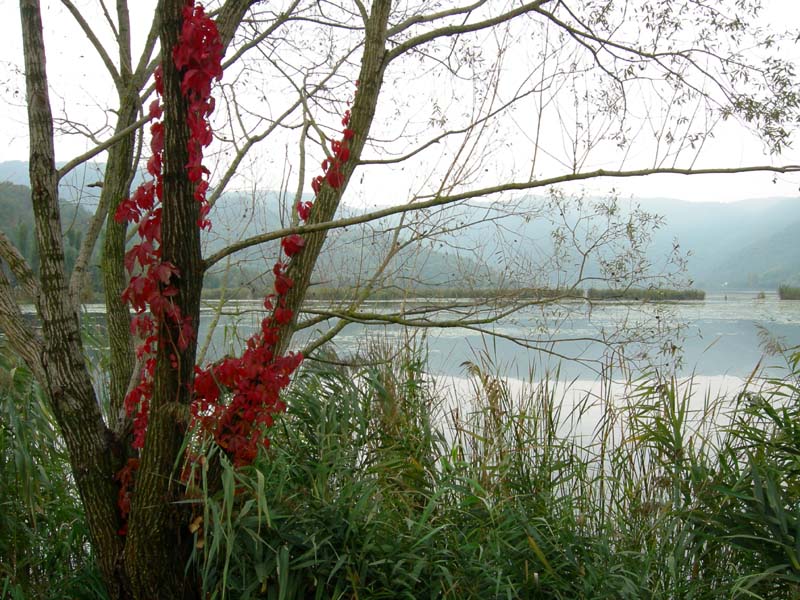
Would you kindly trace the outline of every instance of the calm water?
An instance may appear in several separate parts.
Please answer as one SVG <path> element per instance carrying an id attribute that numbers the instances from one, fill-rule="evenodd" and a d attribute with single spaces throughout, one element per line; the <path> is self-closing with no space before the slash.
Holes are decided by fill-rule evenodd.
<path id="1" fill-rule="evenodd" d="M 641 372 L 652 359 L 668 372 L 683 377 L 693 375 L 695 384 L 716 393 L 733 390 L 758 367 L 779 376 L 786 361 L 765 351 L 764 339 L 772 337 L 789 347 L 800 345 L 800 301 L 780 301 L 774 293 L 759 300 L 754 292 L 731 292 L 726 295 L 709 295 L 705 301 L 674 303 L 642 311 L 639 304 L 608 303 L 595 305 L 589 314 L 583 309 L 570 314 L 524 311 L 491 327 L 502 338 L 460 328 L 433 330 L 425 334 L 420 330 L 407 330 L 399 326 L 379 326 L 349 325 L 336 337 L 332 347 L 339 356 L 346 357 L 370 344 L 381 343 L 398 346 L 411 339 L 427 351 L 427 363 L 430 374 L 457 387 L 466 385 L 465 361 L 491 363 L 491 371 L 508 378 L 511 386 L 534 380 L 549 379 L 558 367 L 560 381 L 571 381 L 574 390 L 597 390 L 598 375 L 603 365 L 617 364 L 604 345 L 587 340 L 604 331 L 607 336 L 624 320 L 634 327 L 652 329 L 669 348 L 674 345 L 675 353 L 659 354 L 656 348 L 631 344 L 627 348 L 629 356 L 648 352 L 648 358 L 637 363 L 626 363 L 634 374 Z M 214 331 L 206 358 L 212 360 L 226 354 L 239 352 L 243 340 L 257 330 L 265 312 L 258 301 L 228 303 Z M 506 338 L 518 336 L 546 339 L 551 335 L 546 330 L 566 342 L 556 344 L 540 343 L 538 349 L 523 348 Z M 212 304 L 202 310 L 200 340 L 205 340 L 213 315 Z M 87 316 L 102 320 L 104 309 L 102 305 L 87 306 Z M 299 345 L 325 330 L 324 324 L 298 337 Z M 393 303 L 375 303 L 365 309 L 377 312 L 393 310 Z M 667 322 L 685 324 L 677 335 L 665 326 Z M 625 376 L 616 365 L 611 375 L 621 381 Z M 580 360 L 566 360 L 547 351 Z"/>
<path id="2" fill-rule="evenodd" d="M 787 347 L 800 346 L 800 301 L 779 301 L 775 293 L 758 300 L 754 292 L 730 292 L 726 295 L 709 295 L 705 301 L 643 307 L 638 304 L 607 303 L 594 305 L 590 313 L 574 304 L 567 313 L 524 311 L 492 327 L 499 336 L 547 337 L 545 329 L 558 338 L 572 340 L 555 345 L 542 344 L 540 349 L 525 349 L 504 338 L 456 328 L 429 331 L 423 336 L 421 330 L 406 330 L 399 326 L 348 325 L 335 339 L 332 347 L 341 358 L 376 343 L 397 347 L 414 338 L 418 347 L 426 349 L 429 375 L 438 388 L 445 416 L 450 410 L 468 411 L 476 396 L 477 379 L 469 377 L 463 362 L 490 363 L 488 372 L 501 377 L 512 393 L 524 397 L 539 386 L 547 385 L 561 406 L 561 433 L 591 437 L 604 415 L 611 414 L 637 394 L 628 382 L 646 370 L 647 360 L 627 364 L 627 371 L 615 366 L 600 377 L 601 366 L 610 364 L 606 345 L 586 340 L 604 332 L 610 336 L 621 321 L 663 336 L 662 341 L 677 348 L 675 354 L 659 355 L 652 347 L 629 345 L 628 354 L 635 355 L 647 350 L 666 375 L 677 374 L 682 393 L 690 391 L 690 420 L 696 427 L 717 426 L 726 419 L 723 413 L 708 414 L 705 401 L 722 395 L 731 399 L 758 366 L 765 375 L 784 376 L 786 361 L 765 351 L 764 339 L 775 338 Z M 239 352 L 245 339 L 259 328 L 265 313 L 259 301 L 229 302 L 214 329 L 205 360 Z M 202 309 L 200 334 L 201 346 L 215 315 L 212 303 Z M 104 305 L 86 306 L 85 321 L 104 322 Z M 373 303 L 363 310 L 386 312 L 397 308 L 396 303 Z M 322 323 L 317 329 L 296 337 L 299 345 L 328 328 Z M 548 354 L 547 350 L 582 359 L 576 362 Z M 684 323 L 677 335 L 667 323 Z"/>
<path id="3" fill-rule="evenodd" d="M 539 350 L 522 348 L 508 339 L 455 328 L 429 331 L 423 338 L 421 332 L 394 326 L 348 325 L 336 338 L 332 348 L 343 358 L 371 344 L 380 343 L 399 346 L 415 335 L 418 346 L 426 348 L 428 368 L 449 408 L 469 409 L 477 380 L 469 378 L 463 362 L 491 363 L 490 372 L 502 376 L 512 393 L 523 395 L 546 379 L 562 408 L 562 431 L 589 437 L 611 403 L 616 405 L 635 393 L 628 382 L 630 377 L 646 371 L 646 359 L 624 371 L 616 367 L 599 378 L 599 368 L 608 362 L 607 346 L 582 339 L 596 337 L 600 331 L 613 332 L 620 322 L 661 332 L 668 347 L 675 343 L 675 354 L 660 355 L 651 348 L 632 345 L 629 354 L 635 355 L 646 349 L 666 374 L 677 374 L 682 393 L 691 391 L 691 419 L 699 428 L 711 420 L 718 425 L 725 416 L 707 414 L 704 404 L 706 398 L 733 395 L 758 366 L 762 374 L 781 376 L 785 371 L 785 359 L 766 351 L 765 340 L 773 339 L 788 347 L 800 345 L 800 301 L 780 301 L 773 293 L 760 300 L 754 292 L 709 295 L 705 301 L 677 303 L 644 309 L 638 304 L 607 303 L 595 305 L 589 315 L 585 310 L 573 310 L 573 315 L 522 312 L 511 319 L 495 324 L 492 330 L 503 336 L 536 336 L 542 327 L 551 327 L 557 337 L 571 340 Z M 236 351 L 242 338 L 255 331 L 264 315 L 257 302 L 239 302 L 227 306 L 214 335 L 209 357 Z M 398 308 L 391 303 L 375 303 L 364 310 L 383 312 Z M 205 334 L 213 312 L 209 308 L 203 313 L 201 339 Z M 548 354 L 547 349 L 582 359 L 576 362 Z M 573 406 L 583 406 L 579 420 L 573 421 Z M 678 333 L 664 325 L 683 323 Z M 559 368 L 558 381 L 552 382 L 554 369 Z M 314 333 L 305 333 L 304 338 L 314 338 Z"/>
<path id="4" fill-rule="evenodd" d="M 758 300 L 754 292 L 709 295 L 705 301 L 675 303 L 666 306 L 667 315 L 640 310 L 640 305 L 611 303 L 595 305 L 589 315 L 585 309 L 572 316 L 526 311 L 490 327 L 503 338 L 461 328 L 432 330 L 424 334 L 419 330 L 407 330 L 399 326 L 379 326 L 349 325 L 336 337 L 332 347 L 341 356 L 347 356 L 371 343 L 385 342 L 398 345 L 413 337 L 427 351 L 430 373 L 437 375 L 459 376 L 464 374 L 463 362 L 488 359 L 498 371 L 515 378 L 527 379 L 532 369 L 535 375 L 559 367 L 562 379 L 594 379 L 602 365 L 610 360 L 608 347 L 589 340 L 602 334 L 610 336 L 620 322 L 626 321 L 634 328 L 651 328 L 680 360 L 675 361 L 671 352 L 659 356 L 656 348 L 630 343 L 627 354 L 636 357 L 646 352 L 651 359 L 683 376 L 693 374 L 705 377 L 746 377 L 759 365 L 766 367 L 781 365 L 782 359 L 765 352 L 764 339 L 773 337 L 786 346 L 800 346 L 800 301 L 780 301 L 775 293 Z M 239 302 L 229 304 L 214 333 L 209 359 L 236 350 L 242 339 L 257 329 L 263 314 L 257 302 Z M 539 349 L 522 348 L 507 337 L 539 338 Z M 203 313 L 200 336 L 203 340 L 213 313 L 208 307 Z M 378 312 L 391 310 L 391 303 L 377 303 L 367 308 Z M 321 325 L 313 332 L 306 332 L 298 339 L 301 343 L 327 328 Z M 545 341 L 551 336 L 542 329 L 554 331 L 554 337 L 568 340 L 554 345 Z M 682 323 L 683 327 L 676 333 L 668 329 L 664 323 Z M 636 364 L 643 368 L 648 362 L 644 359 Z M 578 362 L 562 358 L 580 358 Z"/>

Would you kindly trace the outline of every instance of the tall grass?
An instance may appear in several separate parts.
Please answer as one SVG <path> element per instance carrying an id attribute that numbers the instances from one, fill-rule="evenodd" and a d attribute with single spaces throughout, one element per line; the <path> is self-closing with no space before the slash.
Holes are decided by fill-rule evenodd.
<path id="1" fill-rule="evenodd" d="M 236 472 L 223 460 L 225 486 L 197 507 L 203 522 L 195 555 L 210 598 L 793 598 L 800 588 L 800 392 L 796 357 L 786 378 L 730 399 L 697 396 L 690 385 L 654 378 L 634 384 L 624 402 L 609 396 L 567 406 L 546 381 L 515 394 L 484 365 L 468 365 L 473 389 L 456 400 L 459 408 L 447 407 L 418 354 L 408 351 L 392 357 L 371 356 L 371 366 L 359 369 L 308 367 L 288 394 L 289 411 L 276 427 L 271 448 L 252 469 Z M 597 413 L 597 402 L 602 406 L 590 436 L 581 437 L 574 425 Z"/>
<path id="2" fill-rule="evenodd" d="M 363 598 L 538 598 L 637 599 L 800 598 L 800 351 L 788 352 L 785 377 L 752 383 L 733 398 L 699 396 L 690 383 L 652 376 L 630 384 L 622 397 L 607 384 L 601 396 L 568 401 L 547 377 L 515 391 L 487 363 L 465 364 L 470 384 L 449 400 L 426 373 L 424 356 L 412 350 L 375 349 L 361 368 L 309 364 L 288 392 L 289 412 L 275 422 L 271 446 L 250 469 L 235 470 L 217 450 L 208 448 L 205 465 L 222 465 L 221 487 L 187 490 L 195 514 L 186 529 L 197 538 L 193 560 L 202 577 L 207 598 Z M 91 559 L 85 524 L 53 422 L 28 374 L 6 361 L 0 371 L 2 409 L 0 435 L 0 598 L 103 598 L 103 591 Z"/>
<path id="3" fill-rule="evenodd" d="M 106 597 L 101 579 L 90 552 L 88 529 L 78 495 L 72 480 L 68 458 L 53 417 L 47 407 L 42 393 L 27 370 L 3 348 L 0 342 L 0 597 L 4 600 L 82 598 L 102 599 Z"/>

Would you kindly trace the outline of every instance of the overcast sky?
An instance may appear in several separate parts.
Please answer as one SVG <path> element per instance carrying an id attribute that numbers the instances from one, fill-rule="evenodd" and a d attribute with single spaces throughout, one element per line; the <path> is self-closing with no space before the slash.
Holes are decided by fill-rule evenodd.
<path id="1" fill-rule="evenodd" d="M 90 114 L 89 128 L 96 130 L 106 124 L 102 108 L 114 94 L 107 77 L 97 76 L 105 74 L 102 65 L 58 0 L 44 0 L 42 4 L 46 31 L 48 66 L 54 111 L 84 122 Z M 669 197 L 688 200 L 724 201 L 773 196 L 800 197 L 800 175 L 777 175 L 765 173 L 728 176 L 674 176 L 662 175 L 634 180 L 612 181 L 597 180 L 582 186 L 592 193 L 606 193 L 614 188 L 624 196 L 653 197 Z M 0 96 L 6 107 L 0 115 L 0 160 L 26 160 L 27 138 L 24 108 L 24 83 L 21 73 L 22 60 L 18 5 L 15 0 L 0 0 L 0 15 L 5 31 L 0 52 Z M 762 142 L 731 122 L 720 129 L 708 145 L 698 166 L 738 166 L 760 164 L 800 164 L 800 136 L 795 135 L 795 147 L 776 157 L 765 154 Z M 800 25 L 800 3 L 796 0 L 764 0 L 767 23 L 771 20 L 782 27 Z M 57 160 L 67 160 L 91 147 L 91 142 L 78 134 L 57 139 Z M 132 2 L 134 22 L 134 38 L 141 37 L 146 23 L 143 17 L 151 0 Z M 390 183 L 402 189 L 404 173 L 397 172 Z M 96 6 L 96 0 L 75 0 L 79 8 Z M 369 191 L 370 179 L 368 171 L 361 195 L 375 196 Z M 388 181 L 384 176 L 380 183 L 385 191 Z"/>

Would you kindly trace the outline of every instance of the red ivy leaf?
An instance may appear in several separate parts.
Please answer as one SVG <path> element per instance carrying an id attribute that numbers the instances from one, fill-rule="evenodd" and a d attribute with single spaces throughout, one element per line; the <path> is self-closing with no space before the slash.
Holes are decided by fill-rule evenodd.
<path id="1" fill-rule="evenodd" d="M 280 274 L 275 277 L 274 287 L 277 294 L 281 296 L 285 295 L 293 285 L 293 280 L 290 278 L 282 274 Z"/>
<path id="2" fill-rule="evenodd" d="M 307 221 L 310 215 L 311 209 L 313 205 L 311 201 L 302 202 L 298 203 L 297 207 L 297 211 L 300 219 L 304 221 Z"/>
<path id="3" fill-rule="evenodd" d="M 329 170 L 326 176 L 326 180 L 331 187 L 335 189 L 339 189 L 344 183 L 344 176 L 338 168 Z"/>
<path id="4" fill-rule="evenodd" d="M 292 234 L 282 239 L 281 246 L 288 257 L 292 257 L 299 253 L 305 245 L 305 241 L 299 234 Z"/>
<path id="5" fill-rule="evenodd" d="M 156 119 L 161 118 L 162 114 L 163 114 L 163 110 L 158 99 L 154 99 L 149 106 L 149 111 L 148 115 L 150 119 Z"/>
<path id="6" fill-rule="evenodd" d="M 177 267 L 171 263 L 166 261 L 158 265 L 155 269 L 155 274 L 158 279 L 164 284 L 169 284 L 170 280 L 173 275 L 178 276 L 179 274 Z"/>
<path id="7" fill-rule="evenodd" d="M 147 165 L 147 169 L 148 173 L 154 177 L 160 176 L 162 168 L 161 156 L 158 154 L 154 154 L 148 161 Z"/>
<path id="8" fill-rule="evenodd" d="M 135 202 L 130 199 L 125 199 L 120 203 L 115 212 L 114 218 L 118 223 L 131 222 L 138 222 L 141 214 Z"/>
<path id="9" fill-rule="evenodd" d="M 293 316 L 293 312 L 289 309 L 283 307 L 279 307 L 275 309 L 274 316 L 275 321 L 280 325 L 284 325 L 289 323 Z"/>
<path id="10" fill-rule="evenodd" d="M 164 147 L 164 127 L 162 122 L 156 122 L 151 125 L 150 129 L 152 138 L 151 141 L 151 151 L 155 154 L 162 154 Z"/>
<path id="11" fill-rule="evenodd" d="M 341 163 L 348 161 L 350 156 L 350 151 L 347 145 L 343 144 L 337 153 L 337 157 Z"/>

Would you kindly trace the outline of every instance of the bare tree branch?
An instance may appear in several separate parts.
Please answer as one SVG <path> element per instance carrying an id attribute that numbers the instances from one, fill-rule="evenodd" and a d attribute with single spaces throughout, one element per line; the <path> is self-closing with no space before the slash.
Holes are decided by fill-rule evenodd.
<path id="1" fill-rule="evenodd" d="M 11 242 L 5 233 L 0 230 L 0 259 L 4 260 L 15 277 L 24 290 L 32 299 L 36 299 L 39 295 L 39 286 L 35 276 L 26 260 L 18 250 Z"/>
<path id="2" fill-rule="evenodd" d="M 127 0 L 117 0 L 116 4 L 119 26 L 117 35 L 121 76 L 123 83 L 127 82 L 130 78 L 132 74 L 131 26 Z M 111 23 L 112 28 L 113 30 L 113 23 Z"/>
<path id="3" fill-rule="evenodd" d="M 272 24 L 254 38 L 241 45 L 233 54 L 224 61 L 223 68 L 226 68 L 238 60 L 248 51 L 257 46 L 273 35 L 275 31 L 288 21 L 296 8 L 299 4 L 301 0 L 294 0 L 293 4 L 282 13 L 278 17 Z"/>
<path id="4" fill-rule="evenodd" d="M 370 278 L 351 303 L 346 311 L 349 314 L 355 311 L 373 292 L 379 279 L 385 271 L 395 256 L 399 253 L 401 249 L 413 243 L 412 239 L 403 244 L 399 244 L 399 237 L 404 225 L 402 218 L 400 222 L 395 228 L 389 245 L 390 249 L 384 258 L 375 270 Z M 347 325 L 349 321 L 345 319 L 340 319 L 337 323 L 302 350 L 303 355 L 307 356 L 332 339 Z"/>
<path id="5" fill-rule="evenodd" d="M 397 24 L 389 29 L 388 34 L 390 37 L 398 34 L 415 25 L 432 22 L 443 18 L 465 14 L 468 14 L 474 10 L 485 4 L 489 0 L 478 0 L 473 3 L 465 6 L 457 7 L 426 15 L 419 14 L 409 18 Z"/>
<path id="6" fill-rule="evenodd" d="M 66 7 L 73 16 L 93 46 L 106 67 L 118 90 L 121 89 L 122 81 L 119 72 L 107 52 L 87 21 L 71 0 L 61 0 L 62 4 Z"/>
<path id="7" fill-rule="evenodd" d="M 145 43 L 136 68 L 131 79 L 132 85 L 132 91 L 135 90 L 138 94 L 157 64 L 157 60 L 151 60 L 156 43 L 158 39 L 158 31 L 160 24 L 159 16 L 161 11 L 155 11 Z M 145 98 L 150 95 L 148 90 L 143 97 Z"/>
<path id="8" fill-rule="evenodd" d="M 465 200 L 479 198 L 510 191 L 524 191 L 566 183 L 606 177 L 611 178 L 625 178 L 640 177 L 658 174 L 702 175 L 719 174 L 736 174 L 757 172 L 794 173 L 800 172 L 800 165 L 790 165 L 778 166 L 764 165 L 747 167 L 692 169 L 670 168 L 657 168 L 623 171 L 606 170 L 602 169 L 586 172 L 569 174 L 532 181 L 508 183 L 450 195 L 428 197 L 428 200 L 393 206 L 350 217 L 296 227 L 286 228 L 250 237 L 231 244 L 206 258 L 204 264 L 206 270 L 229 255 L 247 248 L 284 237 L 295 233 L 299 234 L 346 227 L 379 219 L 397 214 L 450 204 Z"/>
<path id="9" fill-rule="evenodd" d="M 139 129 L 150 120 L 150 116 L 144 116 L 126 128 L 113 135 L 105 141 L 86 152 L 74 158 L 61 167 L 57 172 L 58 179 L 61 179 L 72 170 L 84 163 L 88 161 L 117 143 L 122 139 Z"/>
<path id="10" fill-rule="evenodd" d="M 44 385 L 46 381 L 45 371 L 42 362 L 43 345 L 41 340 L 27 323 L 14 297 L 12 289 L 0 263 L 0 330 L 7 336 L 13 347 L 31 370 L 38 381 Z"/>
<path id="11" fill-rule="evenodd" d="M 246 157 L 248 152 L 260 142 L 266 139 L 290 116 L 300 107 L 305 105 L 305 94 L 314 94 L 320 91 L 336 73 L 338 68 L 345 62 L 352 52 L 352 51 L 345 54 L 337 63 L 329 75 L 319 82 L 309 92 L 298 88 L 298 98 L 261 133 L 247 137 L 245 144 L 239 149 L 208 199 L 209 204 L 213 206 L 224 191 L 231 180 L 235 175 L 242 162 Z M 312 126 L 315 124 L 310 122 Z"/>
<path id="12" fill-rule="evenodd" d="M 544 4 L 551 0 L 537 0 L 518 7 L 495 17 L 472 23 L 442 27 L 411 38 L 399 44 L 387 53 L 386 59 L 388 63 L 416 47 L 425 44 L 442 37 L 448 37 L 481 30 L 507 22 L 514 18 L 524 14 L 536 11 Z"/>

